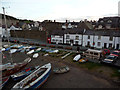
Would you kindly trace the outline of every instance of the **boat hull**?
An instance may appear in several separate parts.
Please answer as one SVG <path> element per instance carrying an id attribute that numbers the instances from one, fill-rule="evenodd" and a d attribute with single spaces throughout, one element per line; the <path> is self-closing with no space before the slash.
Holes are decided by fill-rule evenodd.
<path id="1" fill-rule="evenodd" d="M 51 70 L 43 77 L 36 83 L 32 86 L 29 88 L 40 88 L 42 84 L 46 82 L 50 74 Z"/>

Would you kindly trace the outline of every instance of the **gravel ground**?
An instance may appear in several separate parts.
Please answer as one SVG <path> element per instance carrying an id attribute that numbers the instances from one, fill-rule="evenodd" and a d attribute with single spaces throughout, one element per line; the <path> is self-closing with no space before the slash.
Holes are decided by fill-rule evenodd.
<path id="1" fill-rule="evenodd" d="M 66 65 L 70 67 L 70 71 L 68 73 L 60 74 L 54 74 L 53 71 L 51 72 L 50 76 L 45 84 L 43 84 L 41 88 L 115 88 L 115 85 L 112 84 L 108 81 L 102 78 L 96 76 L 92 74 L 88 73 L 81 68 L 75 66 L 70 64 L 67 64 L 58 58 L 49 56 L 43 56 L 43 52 L 42 54 L 40 51 L 39 56 L 37 59 L 32 59 L 32 60 L 27 66 L 27 67 L 31 66 L 35 66 L 40 65 L 40 66 L 50 62 L 52 65 L 52 69 L 53 69 L 60 66 L 66 66 Z M 12 55 L 12 57 L 14 62 L 20 62 L 24 60 L 24 59 L 28 57 L 32 57 L 32 55 L 29 55 L 29 56 L 25 53 L 20 53 L 18 52 Z M 10 79 L 3 89 L 6 90 L 9 88 L 13 88 L 11 87 L 17 82 L 14 82 L 11 80 Z M 8 59 L 4 59 L 3 58 L 3 63 L 4 63 L 8 62 L 6 61 L 11 58 L 10 57 L 8 53 L 8 52 L 3 53 L 5 54 L 5 55 Z"/>

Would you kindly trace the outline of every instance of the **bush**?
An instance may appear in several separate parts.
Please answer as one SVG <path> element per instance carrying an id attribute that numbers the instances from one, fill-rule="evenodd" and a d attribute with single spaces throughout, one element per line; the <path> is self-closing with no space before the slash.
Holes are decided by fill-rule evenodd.
<path id="1" fill-rule="evenodd" d="M 39 46 L 43 46 L 46 47 L 46 44 L 42 44 Z"/>
<path id="2" fill-rule="evenodd" d="M 58 46 L 58 48 L 63 48 L 63 46 Z"/>
<path id="3" fill-rule="evenodd" d="M 55 45 L 51 45 L 48 47 L 55 48 Z"/>
<path id="4" fill-rule="evenodd" d="M 67 47 L 64 49 L 72 50 L 72 47 Z"/>

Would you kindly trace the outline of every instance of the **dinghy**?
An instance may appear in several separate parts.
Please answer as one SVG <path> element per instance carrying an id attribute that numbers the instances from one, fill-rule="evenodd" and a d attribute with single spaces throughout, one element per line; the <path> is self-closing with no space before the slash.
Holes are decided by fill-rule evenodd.
<path id="1" fill-rule="evenodd" d="M 40 54 L 36 53 L 33 55 L 33 58 L 37 58 L 39 55 Z"/>
<path id="2" fill-rule="evenodd" d="M 27 53 L 28 55 L 33 53 L 35 51 L 33 50 L 32 50 Z"/>
<path id="3" fill-rule="evenodd" d="M 37 53 L 41 51 L 41 48 L 39 48 L 33 53 Z"/>
<path id="4" fill-rule="evenodd" d="M 55 73 L 61 74 L 59 73 L 65 73 L 69 71 L 70 70 L 69 67 L 65 66 L 65 67 L 56 68 L 52 71 Z"/>
<path id="5" fill-rule="evenodd" d="M 8 81 L 9 79 L 9 77 L 3 77 L 5 78 L 1 77 L 0 78 L 0 88 L 1 90 Z"/>
<path id="6" fill-rule="evenodd" d="M 73 60 L 74 61 L 78 61 L 81 57 L 81 55 L 79 54 L 75 56 Z"/>
<path id="7" fill-rule="evenodd" d="M 39 68 L 32 73 L 28 76 L 19 82 L 15 85 L 14 84 L 13 88 L 20 88 L 25 89 L 30 88 L 34 89 L 39 87 L 46 81 L 50 74 L 51 68 L 51 64 L 49 63 L 47 64 L 46 64 L 43 66 Z"/>
<path id="8" fill-rule="evenodd" d="M 16 49 L 11 49 L 9 53 L 13 54 L 14 53 L 18 50 Z"/>
<path id="9" fill-rule="evenodd" d="M 24 78 L 30 74 L 35 70 L 40 67 L 38 66 L 34 67 L 27 68 L 24 70 L 15 74 L 11 75 L 11 78 L 15 81 L 16 81 L 20 80 Z"/>

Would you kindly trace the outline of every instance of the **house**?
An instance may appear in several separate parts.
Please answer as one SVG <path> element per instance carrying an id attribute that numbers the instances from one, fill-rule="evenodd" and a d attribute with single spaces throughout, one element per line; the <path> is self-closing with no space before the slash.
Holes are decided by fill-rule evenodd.
<path id="1" fill-rule="evenodd" d="M 100 18 L 96 24 L 95 29 L 99 30 L 102 29 L 110 30 L 110 29 L 114 30 L 112 29 L 116 30 L 120 30 L 120 17 L 103 17 L 105 18 Z"/>

